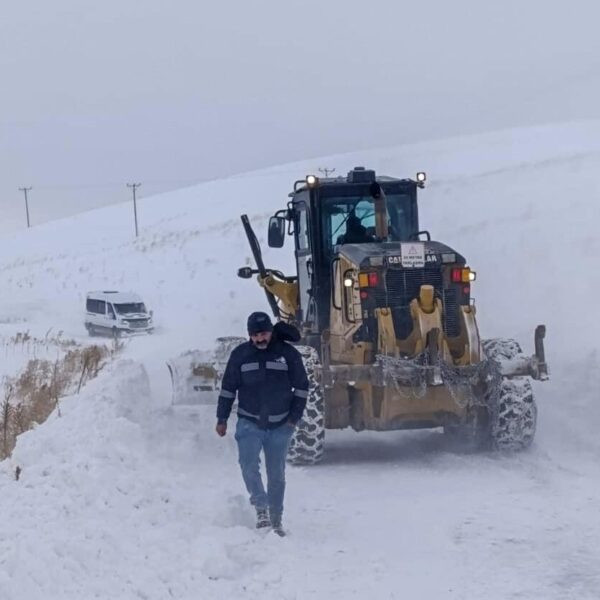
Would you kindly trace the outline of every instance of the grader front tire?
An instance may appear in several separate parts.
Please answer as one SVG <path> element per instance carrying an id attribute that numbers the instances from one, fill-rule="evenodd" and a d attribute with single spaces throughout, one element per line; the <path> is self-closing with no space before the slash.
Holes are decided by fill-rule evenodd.
<path id="1" fill-rule="evenodd" d="M 307 346 L 296 346 L 302 357 L 309 381 L 309 387 L 306 408 L 302 418 L 298 424 L 291 440 L 287 458 L 288 462 L 295 465 L 312 465 L 318 463 L 323 458 L 325 433 L 324 418 L 324 397 L 322 388 L 316 377 L 316 368 L 319 363 L 319 357 L 314 348 Z"/>

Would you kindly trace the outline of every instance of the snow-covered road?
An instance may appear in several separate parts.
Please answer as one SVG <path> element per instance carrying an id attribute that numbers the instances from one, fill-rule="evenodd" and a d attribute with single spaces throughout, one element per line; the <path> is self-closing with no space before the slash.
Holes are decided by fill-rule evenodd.
<path id="1" fill-rule="evenodd" d="M 434 235 L 465 253 L 479 274 L 475 287 L 483 336 L 516 336 L 530 353 L 534 326 L 545 321 L 552 381 L 535 385 L 540 413 L 537 439 L 530 451 L 518 455 L 478 454 L 455 448 L 437 431 L 384 433 L 327 432 L 326 458 L 318 467 L 289 468 L 285 522 L 291 533 L 284 539 L 256 532 L 238 469 L 234 439 L 216 437 L 212 407 L 171 408 L 166 360 L 189 348 L 208 348 L 217 334 L 241 334 L 248 311 L 266 306 L 256 284 L 235 279 L 235 269 L 250 260 L 237 215 L 247 211 L 260 229 L 267 215 L 283 205 L 290 182 L 312 169 L 312 163 L 287 166 L 204 185 L 140 202 L 141 237 L 131 240 L 129 206 L 117 206 L 46 225 L 0 241 L 2 375 L 14 375 L 28 358 L 28 349 L 10 342 L 21 331 L 43 340 L 49 330 L 87 344 L 82 322 L 85 292 L 92 289 L 135 289 L 155 308 L 157 335 L 129 339 L 119 359 L 76 396 L 61 400 L 61 413 L 21 437 L 12 458 L 0 464 L 0 596 L 1 600 L 182 599 L 260 598 L 264 600 L 321 598 L 460 599 L 596 600 L 600 595 L 600 401 L 600 355 L 596 347 L 600 328 L 583 301 L 600 293 L 597 269 L 600 186 L 597 182 L 599 123 L 509 132 L 328 159 L 339 171 L 362 163 L 392 175 L 407 175 L 430 164 L 431 186 L 422 193 L 421 218 Z M 289 270 L 292 260 L 290 247 L 278 254 L 266 252 L 268 264 Z M 16 466 L 23 468 L 18 482 L 13 478 Z"/>
<path id="2" fill-rule="evenodd" d="M 150 378 L 137 361 L 122 361 L 92 384 L 81 397 L 63 401 L 63 416 L 24 436 L 13 460 L 24 466 L 20 482 L 4 480 L 0 486 L 3 510 L 12 517 L 0 524 L 0 596 L 4 598 L 191 598 L 366 598 L 547 598 L 597 598 L 600 571 L 599 468 L 592 451 L 582 452 L 566 442 L 562 450 L 549 435 L 556 423 L 550 423 L 552 394 L 542 395 L 543 417 L 537 443 L 531 451 L 515 456 L 467 453 L 451 446 L 439 432 L 397 432 L 382 434 L 334 432 L 329 435 L 327 459 L 318 467 L 289 468 L 286 522 L 291 534 L 283 540 L 254 531 L 254 516 L 243 493 L 233 439 L 215 436 L 212 408 L 148 408 Z"/>

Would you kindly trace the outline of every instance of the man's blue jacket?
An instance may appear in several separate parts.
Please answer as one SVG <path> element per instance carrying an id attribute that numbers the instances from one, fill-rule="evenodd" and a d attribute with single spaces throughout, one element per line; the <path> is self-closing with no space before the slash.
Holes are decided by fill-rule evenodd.
<path id="1" fill-rule="evenodd" d="M 266 349 L 262 350 L 258 348 L 250 341 L 241 344 L 232 351 L 221 383 L 217 412 L 218 422 L 224 422 L 229 418 L 234 400 L 238 396 L 238 416 L 255 422 L 263 429 L 278 427 L 287 421 L 296 424 L 302 416 L 308 395 L 309 383 L 300 353 L 296 348 L 282 339 L 291 337 L 279 322 L 275 327 L 272 338 Z"/>

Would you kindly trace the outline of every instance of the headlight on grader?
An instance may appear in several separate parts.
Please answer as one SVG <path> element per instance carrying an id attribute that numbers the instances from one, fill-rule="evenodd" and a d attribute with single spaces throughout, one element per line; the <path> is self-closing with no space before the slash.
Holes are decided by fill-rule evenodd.
<path id="1" fill-rule="evenodd" d="M 306 183 L 309 188 L 313 188 L 318 186 L 319 180 L 315 175 L 308 175 L 306 178 Z"/>

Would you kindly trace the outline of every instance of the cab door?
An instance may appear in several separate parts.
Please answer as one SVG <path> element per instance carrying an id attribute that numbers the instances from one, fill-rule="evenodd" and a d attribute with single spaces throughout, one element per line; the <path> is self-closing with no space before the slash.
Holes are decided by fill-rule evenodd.
<path id="1" fill-rule="evenodd" d="M 300 314 L 298 318 L 305 328 L 312 331 L 317 329 L 316 314 L 316 306 L 313 295 L 313 284 L 314 268 L 310 237 L 308 209 L 305 202 L 299 202 L 295 208 L 295 236 L 296 248 L 295 252 L 297 265 L 298 282 L 299 292 L 299 308 Z"/>

